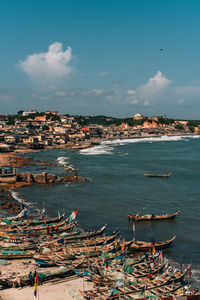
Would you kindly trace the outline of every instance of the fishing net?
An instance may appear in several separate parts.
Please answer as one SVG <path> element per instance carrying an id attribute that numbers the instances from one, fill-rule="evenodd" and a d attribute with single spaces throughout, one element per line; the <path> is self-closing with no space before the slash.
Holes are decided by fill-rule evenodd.
<path id="1" fill-rule="evenodd" d="M 110 295 L 114 295 L 118 294 L 118 290 L 114 288 L 109 287 L 109 289 Z"/>
<path id="2" fill-rule="evenodd" d="M 102 253 L 101 256 L 102 259 L 108 259 L 113 257 L 113 253 Z"/>
<path id="3" fill-rule="evenodd" d="M 7 265 L 12 264 L 6 260 L 0 259 L 0 265 Z"/>
<path id="4" fill-rule="evenodd" d="M 125 286 L 125 284 L 124 280 L 119 280 L 115 282 L 115 287 L 118 288 L 116 287 L 121 287 Z"/>
<path id="5" fill-rule="evenodd" d="M 134 271 L 134 270 L 131 265 L 127 264 L 123 266 L 123 271 L 127 273 L 133 273 Z"/>
<path id="6" fill-rule="evenodd" d="M 15 254 L 13 255 L 18 254 L 26 254 L 26 252 L 24 251 L 16 250 L 18 251 L 10 250 L 3 250 L 5 251 L 1 251 L 0 253 L 5 255 L 10 254 Z"/>
<path id="7" fill-rule="evenodd" d="M 1 225 L 4 225 L 4 223 L 9 224 L 13 223 L 12 222 L 11 220 L 2 219 Z"/>

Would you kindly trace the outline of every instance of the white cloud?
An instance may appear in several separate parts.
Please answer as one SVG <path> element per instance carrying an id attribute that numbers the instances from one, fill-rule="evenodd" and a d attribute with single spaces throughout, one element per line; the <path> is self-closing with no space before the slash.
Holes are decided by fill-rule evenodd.
<path id="1" fill-rule="evenodd" d="M 148 106 L 150 103 L 147 99 L 144 103 L 144 106 Z"/>
<path id="2" fill-rule="evenodd" d="M 150 77 L 148 82 L 144 85 L 141 85 L 138 89 L 138 91 L 141 95 L 142 96 L 146 97 L 144 96 L 150 97 L 155 95 L 160 92 L 168 86 L 171 82 L 172 81 L 168 79 L 162 75 L 162 72 L 158 71 L 156 75 L 153 77 L 152 78 Z"/>
<path id="3" fill-rule="evenodd" d="M 135 95 L 136 93 L 136 91 L 134 90 L 127 90 L 127 94 L 130 95 Z"/>
<path id="4" fill-rule="evenodd" d="M 110 75 L 110 72 L 108 72 L 104 71 L 106 72 L 101 72 L 97 74 L 99 78 L 100 77 L 104 77 Z"/>
<path id="5" fill-rule="evenodd" d="M 180 105 L 181 105 L 185 103 L 185 100 L 183 99 L 181 99 L 176 102 Z"/>
<path id="6" fill-rule="evenodd" d="M 179 95 L 189 96 L 196 97 L 196 96 L 199 97 L 200 91 L 200 85 L 187 85 L 189 86 L 184 86 L 176 87 L 175 89 L 175 93 Z"/>
<path id="7" fill-rule="evenodd" d="M 50 82 L 63 78 L 69 77 L 75 70 L 70 66 L 70 62 L 71 62 L 73 57 L 72 54 L 72 50 L 69 46 L 66 51 L 62 51 L 62 43 L 56 42 L 50 45 L 47 52 L 36 53 L 28 56 L 24 61 L 19 61 L 19 65 L 24 72 L 31 78 L 31 80 Z"/>
<path id="8" fill-rule="evenodd" d="M 92 88 L 94 89 L 71 89 L 64 91 L 59 91 L 59 90 L 55 92 L 55 96 L 62 98 L 65 97 L 91 97 L 99 97 L 104 94 L 104 90 L 102 89 Z"/>
<path id="9" fill-rule="evenodd" d="M 55 94 L 55 96 L 62 97 L 64 97 L 67 93 L 64 91 L 56 91 Z"/>
<path id="10" fill-rule="evenodd" d="M 154 77 L 150 77 L 147 83 L 138 87 L 137 89 L 133 90 L 127 90 L 127 95 L 126 101 L 127 101 L 134 104 L 142 101 L 146 101 L 143 103 L 146 107 L 147 104 L 148 106 L 150 102 L 146 99 L 151 99 L 151 98 L 156 96 L 161 93 L 164 89 L 166 89 L 171 82 L 172 81 L 162 75 L 162 72 L 158 71 Z M 137 100 L 138 102 L 135 101 Z"/>
<path id="11" fill-rule="evenodd" d="M 78 90 L 76 91 L 77 95 L 79 95 L 89 97 L 97 97 L 101 95 L 102 95 L 103 91 L 103 89 L 97 89 L 93 88 L 95 89 L 84 90 L 82 89 L 83 90 Z"/>
<path id="12" fill-rule="evenodd" d="M 0 96 L 0 101 L 6 102 L 9 101 L 13 99 L 13 96 L 7 95 L 8 94 L 3 94 L 1 95 Z"/>

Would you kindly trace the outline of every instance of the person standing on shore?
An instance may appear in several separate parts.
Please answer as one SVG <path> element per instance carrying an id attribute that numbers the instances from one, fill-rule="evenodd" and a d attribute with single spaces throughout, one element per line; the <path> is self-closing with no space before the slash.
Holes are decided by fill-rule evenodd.
<path id="1" fill-rule="evenodd" d="M 47 230 L 47 235 L 49 235 L 50 231 L 50 226 L 48 224 L 46 228 Z"/>
<path id="2" fill-rule="evenodd" d="M 28 276 L 30 285 L 31 285 L 32 287 L 34 282 L 33 277 L 31 270 Z"/>

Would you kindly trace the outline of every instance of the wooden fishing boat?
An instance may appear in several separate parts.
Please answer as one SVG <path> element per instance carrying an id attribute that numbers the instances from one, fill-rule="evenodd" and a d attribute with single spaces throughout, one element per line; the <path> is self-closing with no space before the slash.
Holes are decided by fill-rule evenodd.
<path id="1" fill-rule="evenodd" d="M 16 233 L 20 232 L 25 233 L 28 231 L 34 230 L 35 231 L 47 231 L 47 227 L 48 227 L 50 232 L 52 232 L 56 227 L 60 228 L 68 224 L 68 217 L 67 219 L 63 221 L 58 223 L 54 223 L 46 224 L 44 223 L 40 225 L 36 226 L 29 226 L 29 224 L 28 224 L 25 226 L 17 227 L 17 229 L 14 229 L 7 232 L 9 233 Z"/>
<path id="2" fill-rule="evenodd" d="M 51 267 L 56 266 L 56 262 L 49 259 L 35 258 L 35 257 L 33 258 L 37 264 L 41 267 L 47 268 L 45 267 Z"/>
<path id="3" fill-rule="evenodd" d="M 153 247 L 157 250 L 168 248 L 173 242 L 175 240 L 176 236 L 175 236 L 170 239 L 165 241 L 159 242 L 155 242 L 153 246 L 151 242 L 139 241 L 135 241 L 133 240 L 129 248 L 129 251 L 147 251 Z M 126 241 L 125 245 L 127 243 Z"/>
<path id="4" fill-rule="evenodd" d="M 38 278 L 39 284 L 43 282 L 45 282 L 51 280 L 55 278 L 63 278 L 74 274 L 74 269 L 79 267 L 82 263 L 82 261 L 77 261 L 73 263 L 71 263 L 71 266 L 65 267 L 60 267 L 53 271 L 49 272 L 42 273 L 38 272 Z M 1 285 L 5 288 L 9 288 L 13 286 L 13 282 L 17 282 L 20 283 L 20 286 L 25 286 L 30 285 L 30 281 L 29 280 L 28 275 L 24 275 L 26 276 L 21 276 L 17 278 L 8 279 L 6 280 L 1 280 L 0 278 L 0 285 Z"/>
<path id="5" fill-rule="evenodd" d="M 148 295 L 149 296 L 151 297 L 151 295 L 155 295 L 156 297 L 160 299 L 161 298 L 172 296 L 172 294 L 176 291 L 181 288 L 182 284 L 181 282 L 178 282 L 174 283 L 166 285 L 163 286 L 155 289 L 152 289 Z"/>
<path id="6" fill-rule="evenodd" d="M 2 237 L 2 242 L 0 242 L 0 248 L 5 249 L 3 248 L 14 250 L 29 250 L 33 249 L 36 250 L 40 245 L 40 248 L 45 247 L 51 247 L 55 245 L 65 245 L 69 244 L 70 247 L 77 246 L 81 247 L 81 242 L 84 247 L 88 245 L 92 246 L 93 245 L 100 245 L 105 242 L 109 244 L 113 239 L 117 236 L 118 232 L 114 235 L 100 238 L 99 237 L 105 230 L 107 226 L 103 226 L 101 229 L 84 234 L 80 234 L 80 231 L 74 232 L 65 232 L 61 237 L 60 232 L 53 235 L 48 235 L 38 234 L 34 238 L 35 233 L 30 231 L 30 236 L 21 234 L 17 236 L 17 235 L 5 233 L 0 233 L 1 239 Z M 68 229 L 69 229 L 68 224 L 66 228 L 62 228 L 62 231 Z M 73 228 L 70 225 L 70 230 Z M 10 243 L 10 248 L 9 246 Z"/>
<path id="7" fill-rule="evenodd" d="M 47 234 L 47 227 L 45 227 L 36 229 L 35 228 L 31 228 L 24 230 L 19 231 L 17 230 L 8 231 L 7 233 L 11 236 L 13 236 L 13 233 L 16 238 L 25 237 L 32 237 L 42 235 L 42 236 Z M 55 233 L 59 233 L 72 231 L 75 225 L 75 224 L 74 220 L 72 223 L 68 224 L 65 223 L 65 221 L 61 223 L 60 222 L 61 226 L 59 225 L 57 230 L 56 231 L 55 226 L 50 227 L 50 230 L 49 235 L 54 235 Z M 1 232 L 0 234 L 2 234 Z"/>
<path id="8" fill-rule="evenodd" d="M 65 243 L 69 243 L 71 241 L 73 242 L 75 240 L 82 240 L 91 238 L 99 236 L 103 234 L 107 227 L 106 223 L 101 229 L 93 231 L 89 231 L 86 233 L 79 234 L 75 236 L 71 235 L 70 237 L 70 235 L 66 235 L 58 240 L 58 243 L 64 244 Z"/>
<path id="9" fill-rule="evenodd" d="M 8 225 L 15 227 L 16 225 L 17 227 L 24 226 L 37 226 L 41 224 L 57 223 L 61 221 L 64 218 L 65 214 L 64 212 L 63 214 L 57 217 L 51 218 L 47 218 L 30 219 L 19 221 L 15 221 L 7 219 L 2 219 L 2 223 L 3 222 Z"/>
<path id="10" fill-rule="evenodd" d="M 119 287 L 114 291 L 117 292 L 113 295 L 109 293 L 108 294 L 108 289 L 106 288 L 101 289 L 98 293 L 96 292 L 93 296 L 90 292 L 90 298 L 87 298 L 87 292 L 85 293 L 86 297 L 86 299 L 93 299 L 99 295 L 101 294 L 104 298 L 101 299 L 123 299 L 123 297 L 135 294 L 141 292 L 145 291 L 149 291 L 157 289 L 160 287 L 168 286 L 168 285 L 173 283 L 174 284 L 183 280 L 189 268 L 187 268 L 182 272 L 175 272 L 172 274 L 165 273 L 158 276 L 156 275 L 152 276 L 151 279 L 147 278 L 142 278 L 138 280 L 138 279 L 133 276 L 135 275 L 129 274 L 126 275 L 126 280 L 127 284 L 123 287 Z M 116 287 L 116 282 L 112 280 L 107 280 L 107 283 L 105 280 L 105 276 L 102 280 L 104 284 L 104 285 Z M 99 275 L 99 279 L 103 277 L 100 277 Z"/>
<path id="11" fill-rule="evenodd" d="M 99 246 L 103 244 L 107 244 L 107 245 L 111 243 L 118 237 L 119 233 L 120 232 L 118 232 L 111 236 L 98 237 L 84 240 L 85 241 L 78 242 L 80 241 L 74 241 L 70 243 L 66 243 L 65 246 L 67 249 L 72 248 L 78 248 L 76 247 L 82 248 L 94 246 Z"/>
<path id="12" fill-rule="evenodd" d="M 138 264 L 134 266 L 125 266 L 123 267 L 123 271 L 129 274 L 131 274 L 136 278 L 140 278 L 148 276 L 149 272 L 153 275 L 161 272 L 165 266 L 165 263 L 161 264 L 158 263 L 151 267 L 150 264 L 144 262 L 139 264 Z"/>
<path id="13" fill-rule="evenodd" d="M 35 253 L 35 251 L 30 251 L 28 252 L 20 250 L 19 251 L 9 250 L 3 250 L 5 251 L 0 251 L 0 259 L 5 259 L 9 260 L 14 259 L 20 259 L 33 258 L 33 257 Z"/>
<path id="14" fill-rule="evenodd" d="M 154 221 L 167 220 L 175 218 L 179 213 L 180 215 L 180 211 L 179 210 L 176 212 L 171 214 L 167 214 L 159 215 L 151 214 L 139 216 L 138 214 L 134 215 L 132 215 L 128 214 L 128 217 L 130 221 L 138 222 L 141 221 Z"/>
<path id="15" fill-rule="evenodd" d="M 166 178 L 170 177 L 172 173 L 164 174 L 154 174 L 144 173 L 144 176 L 147 177 L 155 177 L 162 178 Z"/>
<path id="16" fill-rule="evenodd" d="M 52 260 L 52 258 L 56 260 L 56 257 L 62 260 L 70 259 L 74 260 L 75 259 L 87 257 L 87 259 L 100 256 L 102 255 L 102 252 L 104 254 L 116 251 L 116 247 L 115 247 L 114 243 L 111 243 L 111 244 L 103 246 L 102 245 L 98 246 L 85 247 L 69 248 L 61 249 L 54 253 L 55 255 L 54 257 L 52 254 L 51 258 Z M 117 254 L 117 252 L 116 252 L 116 256 Z"/>

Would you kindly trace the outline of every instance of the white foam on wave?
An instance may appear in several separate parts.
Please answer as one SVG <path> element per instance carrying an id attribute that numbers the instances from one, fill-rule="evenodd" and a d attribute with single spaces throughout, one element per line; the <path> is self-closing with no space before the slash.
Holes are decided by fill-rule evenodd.
<path id="1" fill-rule="evenodd" d="M 188 141 L 189 138 L 200 138 L 200 136 L 192 136 L 188 135 L 176 136 L 170 136 L 164 135 L 166 136 L 156 137 L 146 137 L 136 138 L 122 139 L 124 140 L 118 139 L 112 140 L 102 141 L 100 145 L 85 149 L 80 150 L 80 154 L 85 155 L 97 155 L 106 154 L 110 155 L 114 149 L 113 147 L 118 146 L 134 143 L 144 143 L 163 142 L 171 142 L 184 140 L 182 141 Z"/>
<path id="2" fill-rule="evenodd" d="M 11 190 L 12 197 L 20 203 L 21 203 L 28 206 L 32 204 L 31 203 L 27 201 L 20 196 L 18 192 Z"/>
<path id="3" fill-rule="evenodd" d="M 11 191 L 12 197 L 20 203 L 25 205 L 25 206 L 33 208 L 35 211 L 40 212 L 40 209 L 35 208 L 33 204 L 30 202 L 29 202 L 23 198 L 18 194 L 20 193 L 12 190 Z"/>
<path id="4" fill-rule="evenodd" d="M 57 160 L 58 164 L 65 166 L 69 163 L 68 161 L 69 157 L 58 157 Z"/>
<path id="5" fill-rule="evenodd" d="M 122 157 L 129 155 L 127 154 L 129 153 L 126 153 L 122 154 L 118 154 Z"/>
<path id="6" fill-rule="evenodd" d="M 83 155 L 100 155 L 104 154 L 105 156 L 105 154 L 109 155 L 112 154 L 112 150 L 115 148 L 108 146 L 107 146 L 102 143 L 101 145 L 96 146 L 89 148 L 80 150 L 80 153 Z"/>
<path id="7" fill-rule="evenodd" d="M 184 135 L 180 136 L 170 136 L 164 135 L 166 136 L 156 137 L 149 137 L 133 138 L 120 140 L 120 139 L 104 141 L 101 143 L 104 145 L 111 145 L 115 146 L 128 144 L 131 143 L 142 143 L 146 142 L 150 143 L 155 142 L 165 142 L 176 141 L 185 140 L 186 142 L 186 138 L 199 138 L 200 136 L 188 136 Z"/>

